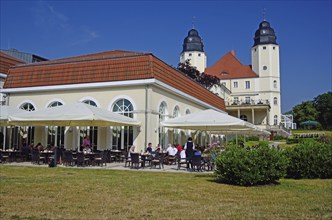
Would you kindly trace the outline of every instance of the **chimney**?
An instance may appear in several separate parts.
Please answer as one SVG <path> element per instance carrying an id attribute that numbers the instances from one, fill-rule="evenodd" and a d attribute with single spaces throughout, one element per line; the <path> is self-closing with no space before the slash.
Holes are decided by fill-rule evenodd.
<path id="1" fill-rule="evenodd" d="M 232 50 L 231 53 L 235 58 L 236 56 L 235 50 Z"/>

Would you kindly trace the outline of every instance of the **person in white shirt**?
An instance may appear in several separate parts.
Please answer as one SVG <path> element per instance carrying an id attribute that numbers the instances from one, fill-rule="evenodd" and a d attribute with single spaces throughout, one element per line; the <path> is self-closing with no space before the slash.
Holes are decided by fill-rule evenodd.
<path id="1" fill-rule="evenodd" d="M 175 147 L 174 145 L 170 144 L 168 144 L 167 152 L 169 156 L 175 156 L 178 151 Z"/>

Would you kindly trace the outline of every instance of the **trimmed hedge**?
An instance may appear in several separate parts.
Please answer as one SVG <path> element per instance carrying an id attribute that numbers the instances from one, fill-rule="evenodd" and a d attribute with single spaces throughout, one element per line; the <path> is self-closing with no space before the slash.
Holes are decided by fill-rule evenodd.
<path id="1" fill-rule="evenodd" d="M 237 146 L 231 146 L 227 147 L 225 151 L 220 155 L 216 159 L 216 180 L 219 182 L 230 184 L 245 186 L 262 185 L 266 184 L 275 183 L 280 178 L 284 176 L 286 171 L 288 162 L 285 156 L 282 151 L 275 149 L 269 147 L 265 145 L 266 146 L 260 146 L 256 148 L 245 148 Z"/>
<path id="2" fill-rule="evenodd" d="M 300 143 L 300 144 L 286 150 L 286 155 L 290 161 L 289 165 L 287 169 L 287 177 L 290 178 L 300 179 L 301 178 L 332 178 L 332 143 L 320 143 L 316 141 L 312 140 L 307 140 Z"/>

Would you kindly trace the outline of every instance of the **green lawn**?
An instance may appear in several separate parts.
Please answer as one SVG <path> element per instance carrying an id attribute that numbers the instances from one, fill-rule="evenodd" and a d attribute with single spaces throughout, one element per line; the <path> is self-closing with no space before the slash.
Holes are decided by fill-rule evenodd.
<path id="1" fill-rule="evenodd" d="M 279 185 L 274 185 L 255 187 L 242 187 L 219 184 L 213 181 L 213 176 L 209 174 L 189 173 L 177 173 L 130 171 L 100 170 L 64 168 L 32 167 L 21 167 L 0 165 L 0 219 L 136 219 L 332 219 L 332 180 L 281 180 Z"/>

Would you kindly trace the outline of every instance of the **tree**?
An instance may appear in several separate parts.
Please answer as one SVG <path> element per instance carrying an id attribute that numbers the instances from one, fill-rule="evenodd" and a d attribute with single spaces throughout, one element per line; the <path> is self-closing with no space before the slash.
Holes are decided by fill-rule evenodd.
<path id="1" fill-rule="evenodd" d="M 194 67 L 190 65 L 190 61 L 188 60 L 187 60 L 183 63 L 179 63 L 177 69 L 179 70 L 189 77 L 193 80 L 197 82 L 203 86 L 207 89 L 209 89 L 213 86 L 215 85 L 219 85 L 220 87 L 220 81 L 217 77 L 205 74 L 206 73 L 201 73 Z"/>
<path id="2" fill-rule="evenodd" d="M 302 102 L 302 103 L 297 105 L 294 107 L 293 108 L 293 113 L 294 121 L 298 124 L 300 124 L 302 122 L 310 120 L 312 121 L 316 121 L 318 117 L 319 113 L 316 109 L 313 104 L 313 101 L 305 101 L 307 102 Z"/>
<path id="3" fill-rule="evenodd" d="M 321 94 L 314 98 L 313 102 L 313 106 L 315 107 L 319 114 L 318 113 L 317 121 L 322 125 L 324 129 L 332 129 L 332 92 L 328 92 L 328 93 Z"/>

